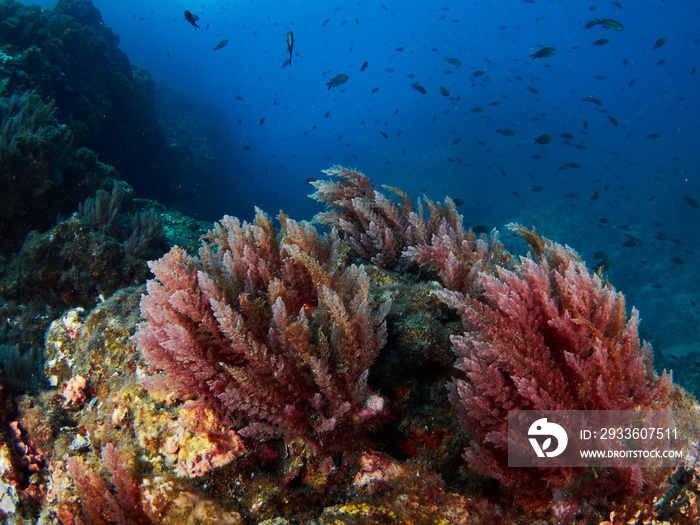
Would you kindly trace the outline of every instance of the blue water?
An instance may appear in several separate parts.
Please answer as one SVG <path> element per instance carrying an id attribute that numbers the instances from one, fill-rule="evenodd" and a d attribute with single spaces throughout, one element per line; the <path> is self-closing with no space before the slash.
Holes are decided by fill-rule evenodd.
<path id="1" fill-rule="evenodd" d="M 465 201 L 460 210 L 468 224 L 501 228 L 511 220 L 535 227 L 544 235 L 576 249 L 592 267 L 598 262 L 595 252 L 605 252 L 612 264 L 606 275 L 642 313 L 642 335 L 652 341 L 657 352 L 679 346 L 697 350 L 700 328 L 697 241 L 700 230 L 700 210 L 690 205 L 700 198 L 700 107 L 697 102 L 700 79 L 700 3 L 695 1 L 571 2 L 546 0 L 436 3 L 401 0 L 337 2 L 256 0 L 195 2 L 140 0 L 95 0 L 106 22 L 120 36 L 122 48 L 133 63 L 147 69 L 157 81 L 213 103 L 231 124 L 230 146 L 234 159 L 227 182 L 237 190 L 229 213 L 249 220 L 255 204 L 275 215 L 280 208 L 296 219 L 309 219 L 321 208 L 305 197 L 313 189 L 302 181 L 337 163 L 359 168 L 377 184 L 397 185 L 412 195 L 442 200 L 445 194 Z M 585 23 L 595 18 L 612 18 L 624 24 L 623 32 L 597 25 L 584 32 Z M 286 34 L 291 29 L 295 39 L 292 65 L 282 68 L 287 55 Z M 557 49 L 552 57 L 533 59 L 528 56 L 546 45 Z M 327 90 L 329 80 L 342 72 L 350 77 L 345 84 Z M 185 8 L 200 17 L 197 31 L 183 19 Z M 533 143 L 543 133 L 553 138 L 547 145 Z M 641 246 L 623 247 L 631 236 L 640 240 Z M 428 92 L 422 95 L 410 85 L 417 81 Z M 223 49 L 212 51 L 223 38 L 230 41 Z M 444 57 L 457 57 L 462 66 L 451 65 Z M 654 43 L 663 36 L 666 44 L 653 51 Z M 596 48 L 592 43 L 602 37 L 610 41 Z M 559 135 L 573 134 L 568 144 Z M 591 96 L 603 104 L 581 100 Z"/>

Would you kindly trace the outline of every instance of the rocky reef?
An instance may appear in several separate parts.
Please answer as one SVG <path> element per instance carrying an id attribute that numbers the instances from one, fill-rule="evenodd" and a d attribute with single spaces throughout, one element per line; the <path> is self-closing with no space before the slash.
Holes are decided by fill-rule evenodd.
<path id="1" fill-rule="evenodd" d="M 227 216 L 203 237 L 196 257 L 196 243 L 187 242 L 148 264 L 155 275 L 145 285 L 144 257 L 157 257 L 179 237 L 168 214 L 153 210 L 144 218 L 118 185 L 81 204 L 79 212 L 47 234 L 46 244 L 71 245 L 61 231 L 68 228 L 80 243 L 99 238 L 111 257 L 93 257 L 80 248 L 70 271 L 52 256 L 30 259 L 37 270 L 45 259 L 57 279 L 76 279 L 75 294 L 50 311 L 40 361 L 43 376 L 33 394 L 17 385 L 4 389 L 0 475 L 0 511 L 9 523 L 624 523 L 696 523 L 700 469 L 694 444 L 688 443 L 688 456 L 673 467 L 633 468 L 507 469 L 497 435 L 507 408 L 665 408 L 697 410 L 695 398 L 653 370 L 649 348 L 636 337 L 636 313 L 628 318 L 621 295 L 588 270 L 574 252 L 523 228 L 515 228 L 531 245 L 531 255 L 517 258 L 501 245 L 496 232 L 477 236 L 465 228 L 451 201 L 414 204 L 407 198 L 394 200 L 377 190 L 363 174 L 338 167 L 326 172 L 335 178 L 314 183 L 330 209 L 318 221 L 343 227 L 321 235 L 313 225 L 279 216 L 279 229 L 261 210 L 251 224 Z M 558 361 L 561 351 L 578 355 L 576 368 Z M 101 297 L 95 306 L 72 306 L 93 294 Z M 59 303 L 52 295 L 42 297 L 46 304 Z M 5 368 L 5 385 L 14 374 Z M 597 397 L 585 393 L 595 384 Z"/>

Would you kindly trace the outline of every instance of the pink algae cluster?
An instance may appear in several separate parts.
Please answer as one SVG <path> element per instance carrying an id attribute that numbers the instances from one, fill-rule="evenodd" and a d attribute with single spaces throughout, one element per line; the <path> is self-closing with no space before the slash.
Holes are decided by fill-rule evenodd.
<path id="1" fill-rule="evenodd" d="M 623 296 L 587 268 L 574 252 L 520 226 L 512 226 L 532 247 L 527 257 L 515 258 L 500 243 L 497 232 L 479 236 L 465 228 L 453 202 L 413 201 L 396 188 L 387 188 L 398 200 L 384 195 L 362 173 L 337 167 L 326 172 L 333 179 L 315 182 L 315 198 L 329 207 L 315 221 L 331 229 L 323 235 L 311 224 L 279 216 L 279 231 L 260 209 L 251 224 L 227 216 L 204 237 L 197 257 L 177 247 L 149 265 L 155 277 L 144 288 L 122 289 L 89 313 L 72 312 L 53 323 L 47 334 L 47 375 L 59 389 L 18 404 L 21 426 L 13 441 L 24 443 L 24 455 L 44 460 L 35 467 L 7 468 L 1 480 L 15 491 L 13 514 L 39 515 L 63 523 L 626 523 L 696 523 L 700 468 L 692 459 L 672 469 L 509 469 L 505 461 L 505 419 L 509 409 L 590 409 L 695 408 L 693 397 L 653 370 L 651 348 L 637 336 L 638 313 L 627 316 Z"/>

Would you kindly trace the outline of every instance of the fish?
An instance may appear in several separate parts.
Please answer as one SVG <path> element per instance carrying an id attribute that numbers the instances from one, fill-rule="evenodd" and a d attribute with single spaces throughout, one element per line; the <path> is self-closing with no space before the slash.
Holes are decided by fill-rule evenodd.
<path id="1" fill-rule="evenodd" d="M 560 134 L 560 137 L 566 140 L 572 140 L 574 137 L 571 133 L 565 132 Z"/>
<path id="2" fill-rule="evenodd" d="M 294 42 L 293 32 L 292 31 L 288 31 L 287 35 L 286 40 L 289 56 L 289 65 L 291 65 L 292 61 L 292 54 Z"/>
<path id="3" fill-rule="evenodd" d="M 449 57 L 445 56 L 444 59 L 444 60 L 453 65 L 456 67 L 460 67 L 461 65 L 461 61 L 458 59 L 453 57 Z"/>
<path id="4" fill-rule="evenodd" d="M 660 138 L 660 135 L 656 133 L 652 133 L 648 135 L 647 134 L 647 138 L 653 139 L 657 139 Z"/>
<path id="5" fill-rule="evenodd" d="M 425 88 L 421 86 L 418 82 L 415 82 L 410 85 L 415 89 L 415 90 L 422 94 L 427 94 L 427 92 Z"/>
<path id="6" fill-rule="evenodd" d="M 700 206 L 697 200 L 693 198 L 686 195 L 684 198 L 689 205 L 693 208 L 696 209 L 700 208 Z"/>
<path id="7" fill-rule="evenodd" d="M 380 133 L 383 137 L 388 139 L 388 134 L 383 131 L 380 130 Z"/>
<path id="8" fill-rule="evenodd" d="M 472 77 L 477 77 L 482 76 L 485 74 L 485 70 L 476 70 L 472 75 Z"/>
<path id="9" fill-rule="evenodd" d="M 664 37 L 657 39 L 657 40 L 652 48 L 654 50 L 658 49 L 659 48 L 665 44 L 666 40 Z"/>
<path id="10" fill-rule="evenodd" d="M 584 97 L 580 100 L 587 102 L 591 102 L 599 106 L 600 107 L 604 106 L 603 105 L 602 101 L 596 98 L 591 96 L 586 96 L 588 97 Z"/>
<path id="11" fill-rule="evenodd" d="M 610 116 L 608 116 L 609 121 L 616 127 L 620 126 L 619 125 L 619 122 L 614 117 Z"/>
<path id="12" fill-rule="evenodd" d="M 365 61 L 362 65 L 360 69 L 360 72 L 364 71 L 368 66 L 368 61 Z"/>
<path id="13" fill-rule="evenodd" d="M 262 117 L 259 122 L 259 126 L 263 126 L 264 123 L 266 119 L 266 117 Z"/>
<path id="14" fill-rule="evenodd" d="M 629 239 L 623 243 L 624 248 L 625 247 L 638 247 L 643 245 L 642 241 L 640 239 L 628 234 Z"/>
<path id="15" fill-rule="evenodd" d="M 328 89 L 329 91 L 332 87 L 336 87 L 345 83 L 349 78 L 349 76 L 345 74 L 341 74 L 337 75 L 333 78 L 327 83 Z"/>
<path id="16" fill-rule="evenodd" d="M 592 20 L 588 22 L 587 23 L 584 27 L 584 31 L 590 29 L 596 25 L 600 24 L 596 20 Z"/>
<path id="17" fill-rule="evenodd" d="M 371 94 L 373 94 L 379 91 L 380 88 L 378 87 L 376 87 L 371 90 Z"/>
<path id="18" fill-rule="evenodd" d="M 190 11 L 186 10 L 185 9 L 184 14 L 185 20 L 189 23 L 197 30 L 200 26 L 198 26 L 196 22 L 200 19 L 197 15 L 193 15 Z"/>
<path id="19" fill-rule="evenodd" d="M 505 136 L 511 136 L 515 135 L 515 131 L 509 128 L 506 128 L 502 130 L 500 129 L 495 130 Z"/>
<path id="20" fill-rule="evenodd" d="M 449 90 L 443 86 L 441 86 L 440 89 L 440 93 L 444 96 L 449 96 L 450 94 Z"/>
<path id="21" fill-rule="evenodd" d="M 550 142 L 551 142 L 551 138 L 548 134 L 543 134 L 533 140 L 537 144 L 546 144 Z"/>
<path id="22" fill-rule="evenodd" d="M 607 44 L 609 43 L 609 39 L 605 38 L 600 38 L 592 43 L 593 46 L 595 47 Z"/>
<path id="23" fill-rule="evenodd" d="M 555 54 L 557 50 L 553 47 L 543 47 L 535 53 L 530 55 L 534 61 L 535 58 L 540 58 L 549 57 Z"/>
<path id="24" fill-rule="evenodd" d="M 215 51 L 219 50 L 226 46 L 227 45 L 229 41 L 228 39 L 223 39 L 225 40 L 221 40 L 213 49 Z"/>
<path id="25" fill-rule="evenodd" d="M 624 30 L 624 26 L 620 22 L 613 19 L 596 19 L 597 24 L 601 24 L 604 28 L 618 31 Z"/>

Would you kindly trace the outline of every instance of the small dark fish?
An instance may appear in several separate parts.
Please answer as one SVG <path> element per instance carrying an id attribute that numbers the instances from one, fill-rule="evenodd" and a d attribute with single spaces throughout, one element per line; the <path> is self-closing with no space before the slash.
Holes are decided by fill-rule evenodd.
<path id="1" fill-rule="evenodd" d="M 456 145 L 460 143 L 462 139 L 460 138 L 462 137 L 458 137 L 453 141 L 453 145 Z"/>
<path id="2" fill-rule="evenodd" d="M 497 131 L 503 135 L 506 136 L 511 136 L 515 135 L 515 131 L 509 128 L 507 128 L 502 130 L 498 129 L 495 131 Z"/>
<path id="3" fill-rule="evenodd" d="M 461 206 L 464 204 L 464 200 L 460 198 L 454 198 L 453 201 L 454 202 L 456 206 Z"/>
<path id="4" fill-rule="evenodd" d="M 376 87 L 372 89 L 371 92 L 373 94 L 379 91 L 379 87 Z"/>
<path id="5" fill-rule="evenodd" d="M 590 200 L 594 201 L 598 199 L 600 196 L 600 191 L 595 191 Z"/>
<path id="6" fill-rule="evenodd" d="M 349 78 L 349 76 L 345 74 L 339 74 L 332 79 L 327 83 L 328 89 L 329 91 L 332 87 L 336 87 L 345 83 Z"/>
<path id="7" fill-rule="evenodd" d="M 540 192 L 545 190 L 545 187 L 541 185 L 537 185 L 539 186 L 534 186 L 532 187 L 532 191 L 536 192 Z"/>
<path id="8" fill-rule="evenodd" d="M 530 55 L 534 61 L 535 58 L 540 58 L 549 57 L 555 54 L 556 53 L 556 49 L 552 47 L 544 47 L 539 50 L 535 53 Z"/>
<path id="9" fill-rule="evenodd" d="M 607 44 L 609 43 L 609 39 L 605 38 L 601 38 L 593 42 L 593 46 L 595 47 Z"/>
<path id="10" fill-rule="evenodd" d="M 533 140 L 537 144 L 546 144 L 550 142 L 551 142 L 551 138 L 548 134 L 543 134 Z"/>
<path id="11" fill-rule="evenodd" d="M 653 139 L 657 139 L 660 138 L 660 135 L 656 133 L 652 133 L 648 135 L 647 134 L 647 138 Z"/>
<path id="12" fill-rule="evenodd" d="M 565 132 L 560 134 L 560 137 L 566 140 L 572 140 L 574 137 L 571 133 Z"/>
<path id="13" fill-rule="evenodd" d="M 472 112 L 479 113 L 484 111 L 485 110 L 481 107 L 476 107 L 469 110 Z"/>
<path id="14" fill-rule="evenodd" d="M 632 87 L 636 82 L 636 78 L 632 78 L 634 79 L 631 79 L 628 85 L 628 87 Z"/>
<path id="15" fill-rule="evenodd" d="M 215 51 L 219 50 L 226 46 L 227 45 L 229 41 L 228 39 L 223 39 L 225 40 L 221 40 L 213 49 Z"/>
<path id="16" fill-rule="evenodd" d="M 360 72 L 364 71 L 368 66 L 368 61 L 365 61 L 362 65 L 360 69 Z"/>
<path id="17" fill-rule="evenodd" d="M 410 85 L 415 89 L 415 90 L 422 94 L 427 94 L 427 92 L 425 88 L 421 86 L 418 82 L 415 82 Z"/>
<path id="18" fill-rule="evenodd" d="M 291 63 L 290 59 L 288 58 L 286 59 L 285 59 L 281 66 L 283 69 L 290 65 Z"/>
<path id="19" fill-rule="evenodd" d="M 629 239 L 623 243 L 624 248 L 625 247 L 638 247 L 643 245 L 642 241 L 640 239 L 630 235 L 628 235 Z"/>
<path id="20" fill-rule="evenodd" d="M 666 40 L 664 37 L 657 39 L 657 40 L 652 48 L 654 50 L 658 49 L 659 48 L 665 44 Z"/>
<path id="21" fill-rule="evenodd" d="M 610 220 L 605 217 L 601 217 L 599 220 L 599 222 L 603 224 L 608 224 Z"/>
<path id="22" fill-rule="evenodd" d="M 440 93 L 444 96 L 449 96 L 450 94 L 450 92 L 443 86 L 441 86 L 440 89 Z"/>
<path id="23" fill-rule="evenodd" d="M 619 122 L 613 117 L 612 116 L 608 116 L 609 121 L 616 127 L 620 126 L 619 125 Z"/>
<path id="24" fill-rule="evenodd" d="M 263 126 L 264 123 L 266 119 L 266 117 L 262 117 L 259 122 L 259 126 Z"/>
<path id="25" fill-rule="evenodd" d="M 459 67 L 461 66 L 461 62 L 460 60 L 456 58 L 450 57 L 445 56 L 444 59 L 449 63 L 455 66 L 455 67 Z"/>
<path id="26" fill-rule="evenodd" d="M 472 75 L 472 77 L 479 77 L 484 75 L 485 73 L 485 71 L 483 70 L 476 70 Z"/>
<path id="27" fill-rule="evenodd" d="M 184 14 L 185 20 L 189 23 L 197 30 L 200 26 L 198 26 L 196 22 L 200 19 L 197 15 L 193 15 L 190 11 L 186 10 L 185 9 Z"/>
<path id="28" fill-rule="evenodd" d="M 302 184 L 310 184 L 318 179 L 314 177 L 306 177 L 302 182 Z"/>
<path id="29" fill-rule="evenodd" d="M 586 96 L 588 97 L 584 97 L 580 100 L 587 102 L 591 102 L 601 107 L 602 107 L 603 104 L 601 100 L 598 99 L 591 96 Z"/>
<path id="30" fill-rule="evenodd" d="M 677 264 L 685 264 L 686 260 L 681 257 L 675 257 L 677 258 L 672 258 L 671 261 Z"/>
<path id="31" fill-rule="evenodd" d="M 529 86 L 528 85 L 527 90 L 535 94 L 539 94 L 539 92 L 535 87 Z"/>
<path id="32" fill-rule="evenodd" d="M 700 206 L 697 200 L 693 198 L 688 196 L 684 196 L 684 198 L 686 201 L 692 208 L 697 209 L 700 207 Z"/>
<path id="33" fill-rule="evenodd" d="M 597 25 L 601 22 L 599 22 L 595 20 L 592 20 L 588 22 L 587 23 L 584 27 L 584 31 L 590 29 L 596 25 Z"/>
<path id="34" fill-rule="evenodd" d="M 602 25 L 604 28 L 613 30 L 620 31 L 624 30 L 624 26 L 620 22 L 613 19 L 596 19 L 597 23 Z"/>
<path id="35" fill-rule="evenodd" d="M 243 149 L 246 151 L 249 151 L 251 148 L 251 146 L 247 145 L 242 148 Z"/>
<path id="36" fill-rule="evenodd" d="M 327 110 L 325 114 L 325 118 L 328 118 L 330 116 L 331 112 L 330 110 Z"/>
<path id="37" fill-rule="evenodd" d="M 292 61 L 292 54 L 294 42 L 293 33 L 292 31 L 288 31 L 287 35 L 286 40 L 289 56 L 289 65 L 291 65 Z"/>
<path id="38" fill-rule="evenodd" d="M 380 131 L 380 133 L 383 137 L 388 139 L 388 134 L 383 131 Z"/>
<path id="39" fill-rule="evenodd" d="M 488 105 L 494 107 L 500 105 L 501 103 L 501 102 L 497 100 L 492 102 Z"/>
<path id="40" fill-rule="evenodd" d="M 662 65 L 666 63 L 666 59 L 660 59 L 657 63 L 658 66 Z"/>

